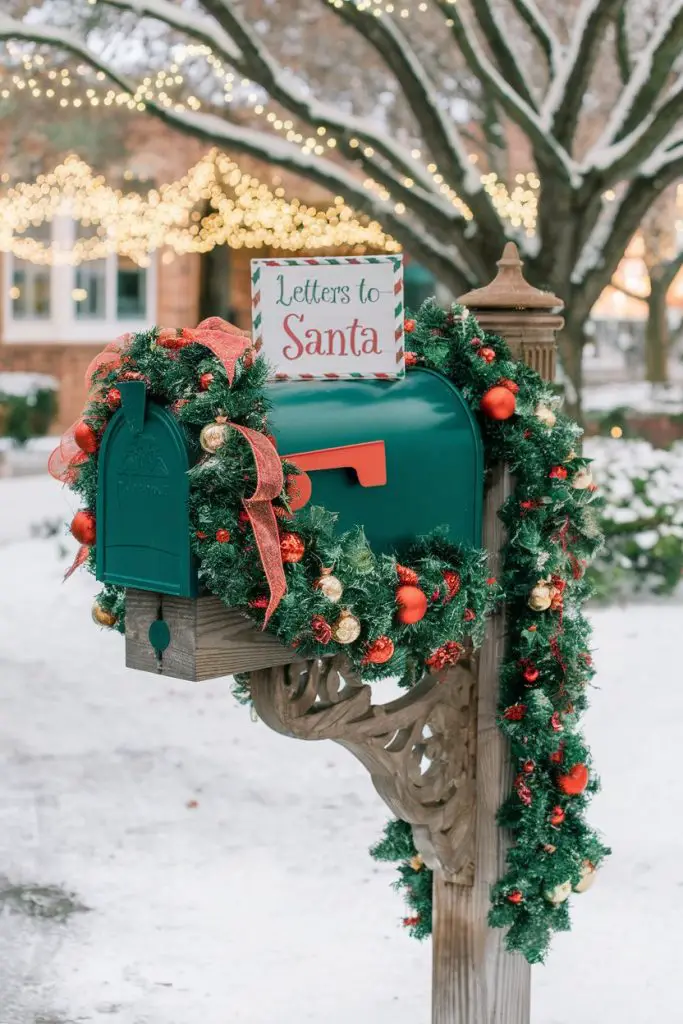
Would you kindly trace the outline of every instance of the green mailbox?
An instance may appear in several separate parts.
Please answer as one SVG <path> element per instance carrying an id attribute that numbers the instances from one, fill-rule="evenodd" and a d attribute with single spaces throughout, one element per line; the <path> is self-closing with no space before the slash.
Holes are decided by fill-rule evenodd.
<path id="1" fill-rule="evenodd" d="M 275 383 L 271 387 L 271 426 L 280 454 L 307 474 L 302 483 L 303 494 L 298 504 L 308 501 L 338 513 L 341 531 L 361 524 L 371 545 L 378 551 L 391 551 L 440 526 L 448 527 L 451 541 L 481 545 L 483 490 L 483 454 L 479 430 L 472 413 L 458 390 L 445 377 L 425 369 L 411 369 L 402 381 L 365 380 L 337 382 L 316 381 Z"/>
<path id="2" fill-rule="evenodd" d="M 197 592 L 197 573 L 190 547 L 188 519 L 190 458 L 187 437 L 169 410 L 147 399 L 144 382 L 134 381 L 119 384 L 122 403 L 105 432 L 100 452 L 97 500 L 97 531 L 96 546 L 97 578 L 101 581 L 183 597 L 194 597 Z"/>
<path id="3" fill-rule="evenodd" d="M 483 454 L 478 427 L 463 397 L 447 379 L 427 369 L 411 369 L 403 380 L 313 381 L 272 383 L 269 388 L 271 427 L 281 457 L 296 464 L 303 474 L 292 479 L 295 509 L 310 501 L 338 514 L 341 531 L 362 525 L 374 550 L 390 552 L 439 527 L 447 527 L 451 541 L 480 546 L 483 494 Z M 198 591 L 197 568 L 190 548 L 188 471 L 194 459 L 186 435 L 170 411 L 147 398 L 143 381 L 121 382 L 122 405 L 105 431 L 100 453 L 97 510 L 97 578 L 102 581 L 179 597 L 195 597 Z"/>

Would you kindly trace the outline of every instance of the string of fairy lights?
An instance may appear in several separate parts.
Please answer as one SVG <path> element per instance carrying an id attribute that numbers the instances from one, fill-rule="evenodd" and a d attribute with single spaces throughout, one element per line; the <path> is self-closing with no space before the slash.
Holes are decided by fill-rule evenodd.
<path id="1" fill-rule="evenodd" d="M 0 250 L 36 264 L 76 264 L 118 253 L 145 267 L 151 251 L 162 249 L 175 253 L 205 252 L 220 244 L 234 249 L 268 247 L 293 252 L 329 248 L 398 252 L 401 246 L 374 221 L 359 217 L 339 195 L 325 210 L 307 205 L 296 198 L 288 200 L 282 187 L 273 190 L 222 153 L 212 151 L 195 164 L 181 179 L 143 192 L 113 189 L 83 161 L 72 155 L 48 174 L 38 176 L 34 182 L 9 185 L 7 173 L 0 175 L 0 183 L 9 186 L 0 197 Z M 31 232 L 63 214 L 80 223 L 79 236 L 65 247 L 33 237 Z"/>
<path id="2" fill-rule="evenodd" d="M 43 55 L 25 52 L 10 43 L 7 48 L 10 56 L 21 63 L 21 71 L 15 68 L 9 81 L 0 80 L 0 98 L 8 99 L 14 92 L 37 99 L 55 100 L 62 108 L 111 106 L 144 112 L 147 102 L 152 101 L 179 112 L 202 109 L 202 101 L 192 94 L 181 98 L 174 94 L 187 82 L 182 67 L 188 60 L 199 57 L 204 59 L 221 86 L 223 102 L 231 103 L 235 96 L 235 87 L 239 88 L 241 101 L 246 102 L 255 118 L 264 120 L 270 129 L 301 149 L 303 154 L 321 156 L 336 149 L 340 140 L 324 126 L 317 127 L 314 134 L 305 134 L 298 130 L 293 120 L 266 104 L 261 90 L 246 78 L 239 78 L 214 55 L 209 46 L 194 44 L 173 48 L 174 62 L 151 77 L 145 77 L 133 93 L 104 87 L 105 75 L 100 71 L 93 76 L 86 65 L 79 65 L 73 70 L 48 68 Z M 518 175 L 512 189 L 492 171 L 481 175 L 482 183 L 499 215 L 515 229 L 521 229 L 531 238 L 535 230 L 540 182 L 534 172 Z M 473 214 L 464 200 L 445 181 L 436 163 L 424 163 L 420 149 L 413 149 L 410 155 L 422 172 L 430 176 L 440 192 L 465 219 L 470 220 Z M 387 202 L 392 198 L 387 188 L 368 176 L 363 183 L 364 187 Z M 394 4 L 381 6 L 378 0 L 360 0 L 359 6 L 378 12 L 392 13 Z M 369 159 L 373 154 L 373 148 L 354 137 L 347 141 L 350 149 L 360 149 Z M 406 212 L 405 204 L 397 200 L 393 211 L 400 216 Z M 409 190 L 415 186 L 414 178 L 403 176 L 402 185 Z M 478 155 L 472 153 L 470 160 L 477 163 Z M 79 92 L 79 80 L 85 79 Z M 335 0 L 340 4 L 349 0 Z"/>

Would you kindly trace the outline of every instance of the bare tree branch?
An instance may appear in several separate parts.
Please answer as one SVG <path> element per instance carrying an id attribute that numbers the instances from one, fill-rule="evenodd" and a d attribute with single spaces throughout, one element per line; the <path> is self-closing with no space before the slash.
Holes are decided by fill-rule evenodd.
<path id="1" fill-rule="evenodd" d="M 559 42 L 551 27 L 540 10 L 536 5 L 535 0 L 511 0 L 513 7 L 530 32 L 543 53 L 551 74 L 556 69 L 559 59 Z"/>
<path id="2" fill-rule="evenodd" d="M 583 0 L 582 6 L 577 13 L 567 54 L 550 88 L 544 113 L 553 135 L 564 146 L 569 145 L 574 136 L 585 93 L 608 25 L 624 4 L 626 0 Z"/>
<path id="3" fill-rule="evenodd" d="M 450 23 L 452 32 L 471 70 L 496 99 L 509 117 L 525 131 L 532 145 L 539 164 L 552 168 L 559 178 L 570 184 L 577 184 L 577 170 L 571 156 L 543 125 L 540 118 L 508 84 L 484 53 L 474 32 L 461 15 L 458 4 L 452 5 L 446 0 L 432 0 Z"/>
<path id="4" fill-rule="evenodd" d="M 629 49 L 626 20 L 626 6 L 623 6 L 619 11 L 616 18 L 615 31 L 615 54 L 618 68 L 622 83 L 626 84 L 631 74 L 631 61 Z"/>
<path id="5" fill-rule="evenodd" d="M 532 109 L 536 110 L 537 106 L 528 80 L 514 52 L 508 44 L 506 38 L 506 30 L 500 23 L 490 0 L 480 0 L 472 6 L 483 34 L 499 67 L 502 74 L 508 83 L 517 93 Z"/>

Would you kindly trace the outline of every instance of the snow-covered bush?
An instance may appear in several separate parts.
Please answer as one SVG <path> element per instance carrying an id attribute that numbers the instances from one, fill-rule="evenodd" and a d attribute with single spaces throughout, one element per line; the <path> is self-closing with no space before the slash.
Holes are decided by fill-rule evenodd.
<path id="1" fill-rule="evenodd" d="M 607 543 L 591 569 L 599 597 L 627 596 L 637 591 L 671 593 L 680 581 L 683 570 L 683 443 L 678 443 L 668 450 L 658 449 L 641 440 L 613 440 L 606 437 L 586 440 L 584 453 L 593 460 L 593 475 L 605 500 L 601 521 Z"/>
<path id="2" fill-rule="evenodd" d="M 57 400 L 58 382 L 53 378 L 44 374 L 20 372 L 0 372 L 0 436 L 6 436 L 19 443 L 23 443 L 32 437 L 45 435 L 48 431 L 57 411 Z"/>

